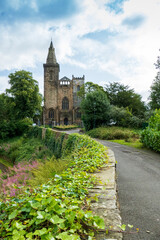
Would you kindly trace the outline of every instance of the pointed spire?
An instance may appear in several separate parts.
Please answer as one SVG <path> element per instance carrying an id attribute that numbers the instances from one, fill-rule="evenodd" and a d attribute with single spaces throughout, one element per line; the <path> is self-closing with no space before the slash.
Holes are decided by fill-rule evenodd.
<path id="1" fill-rule="evenodd" d="M 55 54 L 55 50 L 53 46 L 52 39 L 51 40 L 50 46 L 48 52 L 47 61 L 46 62 L 50 64 L 57 64 L 57 62 Z"/>

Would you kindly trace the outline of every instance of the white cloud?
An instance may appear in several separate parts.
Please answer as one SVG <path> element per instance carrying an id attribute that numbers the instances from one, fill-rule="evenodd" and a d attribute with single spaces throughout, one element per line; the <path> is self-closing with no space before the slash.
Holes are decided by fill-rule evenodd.
<path id="1" fill-rule="evenodd" d="M 7 70 L 29 68 L 36 69 L 37 63 L 45 63 L 50 40 L 53 36 L 53 42 L 56 49 L 57 59 L 59 63 L 68 64 L 75 66 L 82 68 L 82 74 L 92 69 L 103 72 L 105 80 L 107 79 L 108 73 L 113 75 L 114 79 L 119 80 L 132 87 L 146 98 L 146 94 L 156 74 L 153 64 L 156 60 L 158 54 L 160 34 L 159 19 L 160 5 L 157 0 L 148 1 L 144 0 L 131 0 L 123 2 L 123 12 L 117 15 L 113 12 L 108 11 L 105 6 L 108 0 L 81 0 L 80 4 L 80 12 L 68 18 L 55 20 L 44 23 L 40 22 L 27 23 L 19 22 L 12 25 L 0 25 L 1 38 L 0 41 L 1 48 L 0 55 L 0 70 L 9 69 Z M 104 30 L 108 30 L 115 33 L 105 40 L 101 41 L 94 39 L 84 38 L 83 36 L 89 33 Z M 144 17 L 144 21 L 136 28 L 129 28 L 129 25 L 124 25 L 123 22 L 126 19 L 135 16 L 140 16 Z M 36 1 L 32 0 L 32 8 L 38 11 Z M 48 30 L 51 26 L 56 28 L 53 32 Z M 43 76 L 37 75 L 41 82 L 43 82 Z M 93 75 L 93 82 L 95 80 Z M 19 1 L 16 1 L 17 5 Z"/>

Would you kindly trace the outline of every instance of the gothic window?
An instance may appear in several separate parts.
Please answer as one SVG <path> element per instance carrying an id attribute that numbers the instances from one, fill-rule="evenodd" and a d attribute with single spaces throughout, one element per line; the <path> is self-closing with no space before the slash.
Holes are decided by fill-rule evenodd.
<path id="1" fill-rule="evenodd" d="M 51 109 L 49 111 L 49 119 L 54 119 L 54 111 L 55 110 Z"/>
<path id="2" fill-rule="evenodd" d="M 77 92 L 80 91 L 80 86 L 78 84 L 77 88 Z"/>
<path id="3" fill-rule="evenodd" d="M 64 110 L 68 110 L 69 108 L 69 101 L 67 97 L 64 97 L 62 101 L 62 109 Z"/>

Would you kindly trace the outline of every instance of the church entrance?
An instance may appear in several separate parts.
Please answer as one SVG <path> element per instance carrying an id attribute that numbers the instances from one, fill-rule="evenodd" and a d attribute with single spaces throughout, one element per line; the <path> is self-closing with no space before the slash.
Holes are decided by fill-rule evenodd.
<path id="1" fill-rule="evenodd" d="M 64 125 L 68 125 L 68 118 L 64 118 Z"/>

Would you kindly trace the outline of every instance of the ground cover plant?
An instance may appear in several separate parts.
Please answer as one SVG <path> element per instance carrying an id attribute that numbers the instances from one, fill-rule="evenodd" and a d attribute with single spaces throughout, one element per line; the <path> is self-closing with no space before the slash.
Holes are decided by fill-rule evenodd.
<path id="1" fill-rule="evenodd" d="M 42 130 L 38 131 L 34 128 L 34 134 L 40 136 L 40 131 L 44 139 L 44 143 L 50 147 L 53 151 L 56 150 L 55 145 L 59 146 L 59 153 L 61 150 L 61 159 L 64 161 L 68 161 L 67 168 L 58 174 L 54 172 L 54 176 L 47 182 L 33 188 L 33 187 L 24 188 L 24 192 L 19 194 L 18 197 L 8 197 L 3 201 L 0 202 L 0 236 L 5 239 L 61 239 L 63 240 L 94 239 L 94 232 L 99 228 L 104 229 L 104 221 L 99 217 L 93 215 L 89 208 L 89 203 L 91 200 L 87 198 L 88 188 L 92 187 L 97 180 L 89 174 L 102 167 L 107 163 L 107 157 L 106 148 L 97 142 L 91 139 L 87 136 L 83 136 L 76 134 L 69 135 L 67 139 L 62 132 L 59 137 L 49 129 L 47 128 L 45 138 Z"/>

